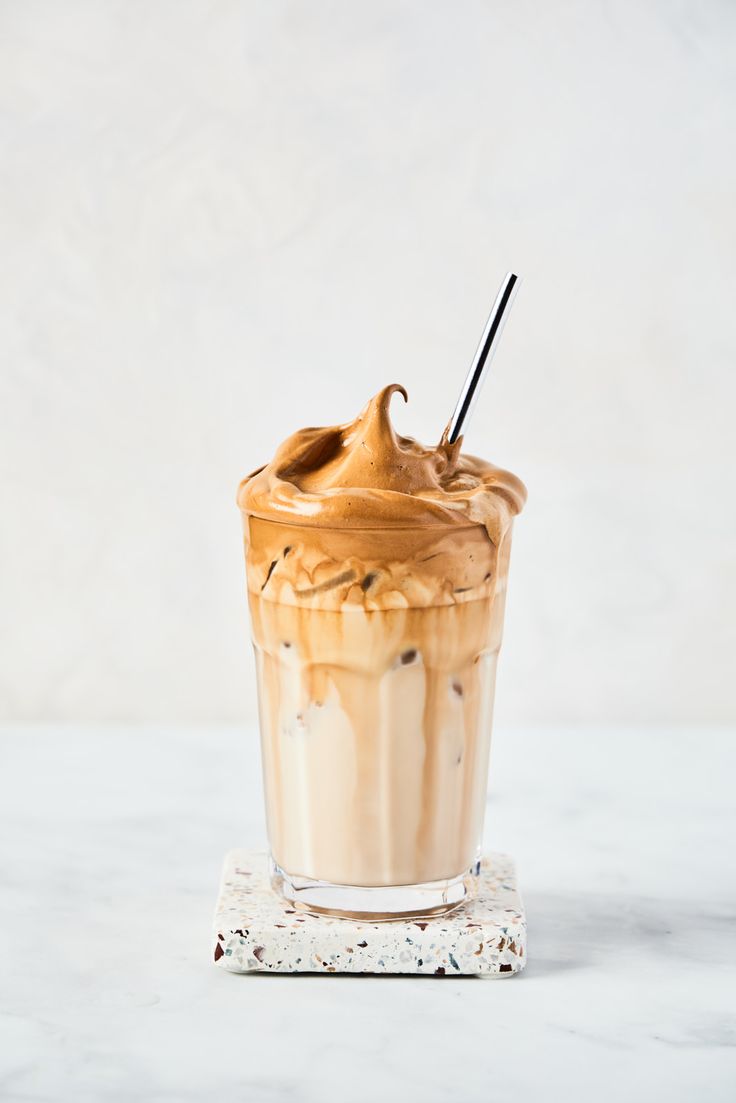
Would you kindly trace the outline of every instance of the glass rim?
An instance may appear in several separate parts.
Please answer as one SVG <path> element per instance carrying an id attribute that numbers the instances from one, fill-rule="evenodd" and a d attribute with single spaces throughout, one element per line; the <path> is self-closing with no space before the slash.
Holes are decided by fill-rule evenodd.
<path id="1" fill-rule="evenodd" d="M 252 518 L 286 528 L 302 528 L 317 531 L 348 533 L 355 532 L 424 532 L 428 534 L 440 532 L 445 533 L 475 529 L 487 531 L 485 525 L 481 522 L 468 521 L 443 523 L 439 522 L 412 525 L 396 523 L 369 525 L 326 525 L 302 519 L 298 520 L 283 520 L 252 511 L 239 509 L 243 518 Z"/>

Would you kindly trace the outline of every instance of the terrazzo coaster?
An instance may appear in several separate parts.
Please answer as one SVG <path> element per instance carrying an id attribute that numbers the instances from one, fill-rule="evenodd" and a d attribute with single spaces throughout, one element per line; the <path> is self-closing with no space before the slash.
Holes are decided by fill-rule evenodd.
<path id="1" fill-rule="evenodd" d="M 517 889 L 514 863 L 509 856 L 491 852 L 482 859 L 477 895 L 446 916 L 374 922 L 314 915 L 296 908 L 271 889 L 267 857 L 263 853 L 237 849 L 227 853 L 212 934 L 215 964 L 232 972 L 417 974 L 507 977 L 521 971 L 526 961 L 526 923 L 523 905 Z"/>

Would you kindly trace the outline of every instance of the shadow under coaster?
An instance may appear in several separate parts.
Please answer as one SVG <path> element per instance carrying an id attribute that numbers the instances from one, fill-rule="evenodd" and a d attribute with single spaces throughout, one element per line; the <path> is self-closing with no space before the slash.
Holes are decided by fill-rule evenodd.
<path id="1" fill-rule="evenodd" d="M 518 892 L 513 860 L 506 855 L 491 852 L 482 858 L 477 894 L 449 914 L 429 917 L 404 918 L 388 921 L 357 920 L 312 914 L 294 906 L 271 889 L 267 855 L 237 848 L 226 855 L 213 930 L 213 952 L 215 964 L 231 972 L 413 974 L 506 977 L 522 971 L 526 961 L 526 923 L 523 905 Z"/>

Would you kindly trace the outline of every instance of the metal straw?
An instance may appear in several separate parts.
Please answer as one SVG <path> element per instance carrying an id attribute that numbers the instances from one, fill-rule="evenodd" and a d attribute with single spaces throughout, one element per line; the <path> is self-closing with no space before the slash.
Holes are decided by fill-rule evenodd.
<path id="1" fill-rule="evenodd" d="M 514 273 L 507 273 L 499 291 L 488 319 L 447 430 L 447 440 L 452 445 L 462 434 L 464 425 L 471 414 L 478 396 L 503 328 L 504 323 L 514 299 L 520 278 Z"/>

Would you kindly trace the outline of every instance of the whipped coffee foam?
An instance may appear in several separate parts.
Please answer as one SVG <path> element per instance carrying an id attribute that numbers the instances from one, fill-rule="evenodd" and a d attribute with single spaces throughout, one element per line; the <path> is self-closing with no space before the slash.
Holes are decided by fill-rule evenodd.
<path id="1" fill-rule="evenodd" d="M 493 573 L 503 539 L 527 495 L 519 478 L 481 459 L 460 454 L 460 441 L 451 447 L 443 440 L 435 449 L 427 448 L 411 438 L 396 435 L 387 412 L 393 392 L 407 393 L 396 384 L 380 391 L 353 422 L 341 426 L 303 430 L 286 439 L 272 461 L 242 481 L 237 499 L 243 513 L 254 520 L 250 524 L 249 588 L 267 599 L 320 608 L 378 608 L 457 603 L 493 593 Z M 257 524 L 258 519 L 298 526 L 298 533 L 278 538 L 277 531 Z M 386 530 L 387 536 L 378 539 L 376 530 Z"/>
<path id="2" fill-rule="evenodd" d="M 341 426 L 302 429 L 282 443 L 271 462 L 244 479 L 237 499 L 242 510 L 260 517 L 319 526 L 344 528 L 482 524 L 492 539 L 500 537 L 512 516 L 520 511 L 527 495 L 524 486 L 516 476 L 474 456 L 460 455 L 461 440 L 449 446 L 444 439 L 437 448 L 427 448 L 411 438 L 397 435 L 391 424 L 388 410 L 391 397 L 397 391 L 407 400 L 406 390 L 394 383 L 379 391 L 354 421 Z"/>

